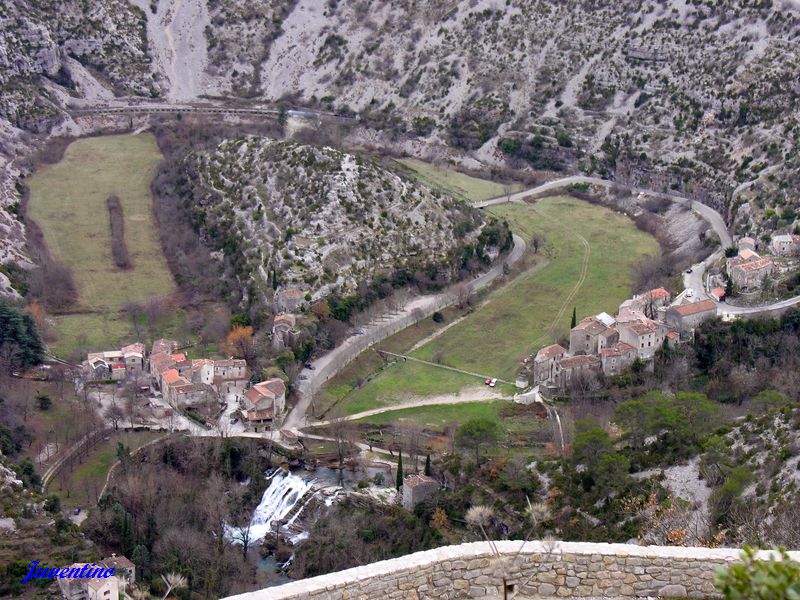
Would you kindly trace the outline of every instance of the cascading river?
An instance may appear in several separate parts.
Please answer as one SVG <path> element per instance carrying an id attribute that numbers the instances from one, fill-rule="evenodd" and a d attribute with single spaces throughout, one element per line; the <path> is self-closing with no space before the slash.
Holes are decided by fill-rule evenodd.
<path id="1" fill-rule="evenodd" d="M 315 480 L 313 479 L 307 481 L 289 472 L 278 472 L 273 475 L 260 503 L 255 510 L 250 525 L 250 539 L 254 541 L 260 541 L 274 528 L 274 524 L 281 520 L 293 510 L 297 504 L 314 486 Z"/>

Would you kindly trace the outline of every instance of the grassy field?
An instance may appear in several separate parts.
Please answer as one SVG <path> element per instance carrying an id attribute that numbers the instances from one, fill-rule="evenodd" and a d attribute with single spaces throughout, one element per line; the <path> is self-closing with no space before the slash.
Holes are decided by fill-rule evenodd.
<path id="1" fill-rule="evenodd" d="M 387 365 L 376 350 L 384 350 L 397 353 L 405 353 L 417 343 L 466 313 L 454 307 L 443 310 L 444 322 L 437 323 L 431 318 L 427 318 L 414 327 L 409 327 L 386 339 L 360 355 L 325 385 L 321 398 L 316 401 L 315 414 L 320 417 L 324 416 L 335 406 L 359 388 L 371 377 L 383 369 L 392 369 L 394 365 Z M 355 403 L 345 405 L 346 413 L 350 414 L 385 406 L 388 404 L 378 400 L 374 394 Z M 420 372 L 434 375 L 445 371 L 414 364 L 409 367 L 417 367 Z M 418 385 L 424 387 L 427 378 L 423 376 Z M 464 376 L 467 385 L 475 379 Z M 403 397 L 413 395 L 406 392 Z M 454 377 L 459 375 L 453 372 Z"/>
<path id="2" fill-rule="evenodd" d="M 610 210 L 571 198 L 559 196 L 540 200 L 534 205 L 505 204 L 492 207 L 490 213 L 509 220 L 512 230 L 529 240 L 536 233 L 544 238 L 549 261 L 546 265 L 521 274 L 508 285 L 498 289 L 470 316 L 415 352 L 414 356 L 428 361 L 438 354 L 445 364 L 513 381 L 521 360 L 559 335 L 568 332 L 573 305 L 579 318 L 602 311 L 614 313 L 621 301 L 630 296 L 632 264 L 642 255 L 658 253 L 657 243 L 652 237 L 638 230 L 630 220 Z M 344 411 L 350 414 L 382 404 L 395 404 L 409 395 L 429 395 L 453 393 L 472 383 L 468 379 L 452 378 L 447 371 L 405 362 L 383 370 L 364 386 L 351 392 L 343 399 Z M 587 274 L 573 301 L 564 303 L 580 278 L 585 252 L 579 234 L 590 244 Z M 554 320 L 562 307 L 560 319 Z"/>
<path id="3" fill-rule="evenodd" d="M 398 159 L 398 162 L 411 170 L 414 177 L 428 186 L 441 189 L 467 201 L 474 202 L 500 196 L 509 192 L 516 192 L 524 188 L 518 184 L 507 185 L 469 176 L 447 167 L 441 167 L 415 159 Z"/>
<path id="4" fill-rule="evenodd" d="M 72 268 L 80 296 L 76 314 L 57 315 L 55 329 L 60 339 L 52 346 L 56 352 L 69 356 L 75 353 L 76 336 L 85 335 L 84 342 L 94 347 L 114 346 L 130 333 L 130 325 L 119 318 L 119 310 L 124 303 L 169 294 L 174 291 L 174 283 L 162 253 L 152 213 L 152 201 L 149 187 L 154 167 L 162 157 L 151 134 L 107 136 L 81 139 L 69 145 L 62 160 L 54 165 L 47 165 L 38 170 L 29 182 L 30 189 L 29 214 L 41 227 L 52 255 Z M 113 193 L 120 197 L 124 211 L 125 237 L 133 264 L 130 270 L 117 269 L 112 259 L 109 220 L 106 198 Z"/>
<path id="5" fill-rule="evenodd" d="M 374 425 L 387 425 L 408 422 L 413 423 L 421 427 L 435 431 L 442 431 L 447 424 L 455 423 L 460 424 L 474 418 L 484 418 L 496 421 L 500 420 L 499 414 L 500 409 L 509 406 L 509 401 L 485 401 L 483 402 L 473 402 L 451 405 L 442 405 L 403 409 L 383 413 L 357 420 L 356 423 L 366 423 Z"/>

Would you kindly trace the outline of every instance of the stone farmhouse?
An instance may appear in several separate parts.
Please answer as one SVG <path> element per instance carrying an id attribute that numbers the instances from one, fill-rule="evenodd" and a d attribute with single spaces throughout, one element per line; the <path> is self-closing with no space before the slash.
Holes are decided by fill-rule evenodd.
<path id="1" fill-rule="evenodd" d="M 257 432 L 266 425 L 268 427 L 273 420 L 285 410 L 285 383 L 280 379 L 274 378 L 256 384 L 246 391 L 240 403 L 243 415 L 247 422 Z"/>
<path id="2" fill-rule="evenodd" d="M 601 353 L 601 363 L 602 371 L 607 375 L 613 376 L 620 374 L 632 366 L 637 358 L 637 351 L 635 347 L 622 341 L 610 347 L 604 349 Z"/>
<path id="3" fill-rule="evenodd" d="M 126 590 L 135 584 L 135 565 L 125 557 L 112 554 L 111 556 L 96 563 L 77 563 L 70 565 L 70 569 L 81 569 L 87 564 L 92 569 L 100 568 L 113 569 L 113 574 L 108 577 L 87 578 L 75 577 L 59 578 L 58 583 L 62 596 L 68 600 L 115 600 L 119 597 L 127 597 Z"/>
<path id="4" fill-rule="evenodd" d="M 642 320 L 620 323 L 618 327 L 620 341 L 632 346 L 637 352 L 637 357 L 642 360 L 651 360 L 655 355 L 656 350 L 662 347 L 664 338 L 669 330 L 666 324 L 657 322 L 646 317 Z"/>
<path id="5" fill-rule="evenodd" d="M 558 387 L 565 389 L 570 386 L 575 379 L 581 376 L 588 376 L 592 374 L 599 373 L 602 367 L 601 359 L 595 355 L 577 355 L 564 357 L 559 364 L 559 372 L 555 382 Z"/>
<path id="6" fill-rule="evenodd" d="M 753 291 L 760 289 L 765 277 L 772 275 L 775 266 L 771 258 L 761 256 L 752 250 L 746 248 L 740 250 L 737 256 L 728 259 L 726 265 L 726 270 L 734 285 L 739 289 L 746 292 Z"/>
<path id="7" fill-rule="evenodd" d="M 716 304 L 710 300 L 698 300 L 693 294 L 683 293 L 670 305 L 671 295 L 661 287 L 622 302 L 617 317 L 602 313 L 584 318 L 570 332 L 568 350 L 557 344 L 547 346 L 538 351 L 532 361 L 532 385 L 564 390 L 578 377 L 593 376 L 602 373 L 607 376 L 619 375 L 629 368 L 638 360 L 651 365 L 656 353 L 662 349 L 665 342 L 674 346 L 692 335 L 695 328 L 703 321 L 716 315 Z"/>
<path id="8" fill-rule="evenodd" d="M 578 354 L 597 354 L 604 348 L 619 341 L 618 334 L 614 326 L 616 320 L 605 313 L 600 314 L 582 319 L 570 333 L 570 344 L 569 353 L 573 355 Z"/>
<path id="9" fill-rule="evenodd" d="M 274 350 L 279 352 L 288 347 L 291 348 L 295 346 L 299 338 L 300 333 L 296 328 L 296 317 L 292 314 L 281 314 L 274 318 L 272 330 L 272 346 Z"/>
<path id="10" fill-rule="evenodd" d="M 546 381 L 553 381 L 557 380 L 560 370 L 560 361 L 567 355 L 567 350 L 558 344 L 554 344 L 545 347 L 538 351 L 534 359 L 533 370 L 533 378 L 535 383 Z"/>
<path id="11" fill-rule="evenodd" d="M 800 253 L 800 235 L 795 235 L 786 233 L 788 234 L 779 234 L 772 237 L 770 244 L 770 250 L 775 255 L 781 256 L 794 255 Z"/>
<path id="12" fill-rule="evenodd" d="M 406 510 L 413 511 L 415 506 L 439 490 L 441 486 L 438 481 L 429 476 L 416 474 L 410 474 L 405 477 L 403 481 L 402 492 L 402 505 Z"/>
<path id="13" fill-rule="evenodd" d="M 281 287 L 275 292 L 274 297 L 273 307 L 276 314 L 283 313 L 294 313 L 298 311 L 306 304 L 304 291 L 297 287 Z"/>
<path id="14" fill-rule="evenodd" d="M 659 316 L 659 311 L 664 309 L 669 306 L 671 296 L 667 290 L 663 288 L 657 288 L 642 294 L 633 296 L 633 298 L 626 300 L 620 305 L 617 320 L 619 321 L 630 320 L 626 318 L 635 315 L 635 318 L 639 318 L 639 313 L 650 319 L 657 319 Z"/>
<path id="15" fill-rule="evenodd" d="M 715 316 L 717 308 L 715 303 L 711 299 L 706 299 L 695 302 L 672 307 L 667 311 L 666 320 L 668 327 L 680 334 L 683 338 L 691 337 L 694 331 L 702 322 Z"/>
<path id="16" fill-rule="evenodd" d="M 136 343 L 123 347 L 119 350 L 89 353 L 86 360 L 81 364 L 84 375 L 87 379 L 98 380 L 110 379 L 117 380 L 141 376 L 145 371 L 145 363 L 144 359 L 145 351 L 144 344 Z"/>

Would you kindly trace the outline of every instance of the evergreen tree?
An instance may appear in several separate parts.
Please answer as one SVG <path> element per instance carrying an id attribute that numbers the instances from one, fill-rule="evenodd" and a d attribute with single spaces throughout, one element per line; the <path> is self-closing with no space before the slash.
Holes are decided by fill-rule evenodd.
<path id="1" fill-rule="evenodd" d="M 574 307 L 573 310 L 571 321 L 571 329 L 576 327 L 577 323 L 576 307 Z"/>
<path id="2" fill-rule="evenodd" d="M 397 472 L 396 484 L 396 488 L 399 492 L 403 484 L 403 471 L 402 452 L 400 449 L 399 454 Z"/>
<path id="3" fill-rule="evenodd" d="M 26 369 L 42 362 L 44 347 L 30 315 L 22 313 L 19 309 L 6 301 L 0 299 L 0 357 L 4 358 L 3 363 L 0 367 L 13 371 L 19 369 Z"/>
<path id="4" fill-rule="evenodd" d="M 429 476 L 431 476 L 431 465 L 430 454 L 426 454 L 426 458 L 424 470 L 424 475 Z"/>

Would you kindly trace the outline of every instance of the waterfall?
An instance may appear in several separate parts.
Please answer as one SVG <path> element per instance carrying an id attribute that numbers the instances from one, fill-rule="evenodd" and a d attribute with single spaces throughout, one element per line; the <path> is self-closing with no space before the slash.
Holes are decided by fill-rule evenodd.
<path id="1" fill-rule="evenodd" d="M 250 525 L 250 536 L 253 541 L 258 541 L 264 538 L 266 534 L 274 529 L 274 523 L 284 518 L 296 505 L 314 485 L 315 480 L 305 481 L 300 477 L 288 472 L 275 472 L 270 479 L 270 485 L 265 491 L 261 501 L 254 513 Z"/>

